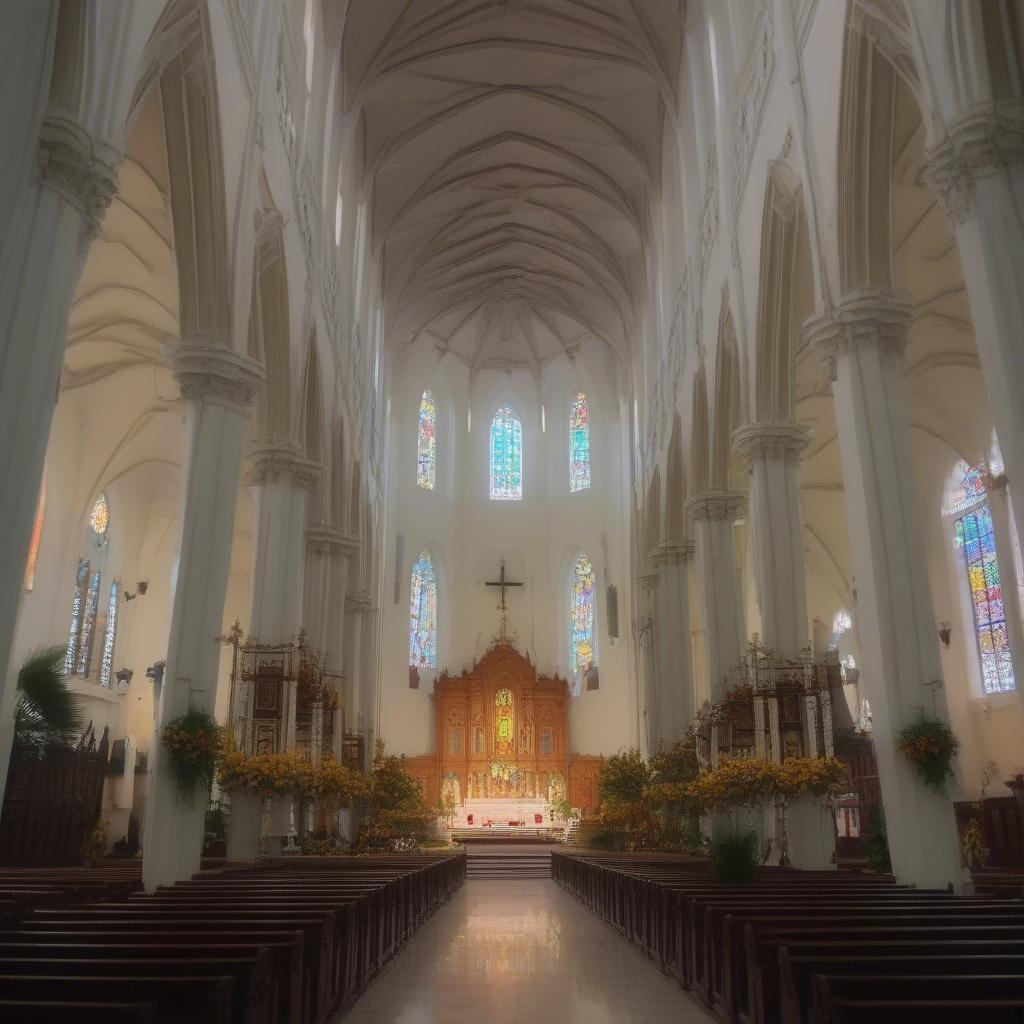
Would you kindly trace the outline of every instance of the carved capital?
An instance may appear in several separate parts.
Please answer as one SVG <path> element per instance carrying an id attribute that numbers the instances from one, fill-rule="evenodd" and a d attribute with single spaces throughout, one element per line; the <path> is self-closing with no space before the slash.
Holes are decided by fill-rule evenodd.
<path id="1" fill-rule="evenodd" d="M 804 325 L 804 337 L 816 347 L 832 381 L 836 380 L 837 358 L 863 348 L 877 347 L 901 360 L 906 346 L 908 332 L 913 316 L 913 309 L 909 295 L 906 291 L 875 288 L 870 288 L 845 295 L 834 309 L 808 319 Z"/>
<path id="2" fill-rule="evenodd" d="M 306 532 L 306 540 L 307 550 L 319 554 L 346 554 L 351 551 L 358 549 L 358 540 L 350 535 L 324 524 L 309 528 Z"/>
<path id="3" fill-rule="evenodd" d="M 795 465 L 799 460 L 800 454 L 810 442 L 810 431 L 806 426 L 786 421 L 775 421 L 758 423 L 739 428 L 734 432 L 732 438 L 734 451 L 751 467 L 756 460 L 782 460 Z"/>
<path id="4" fill-rule="evenodd" d="M 927 152 L 927 181 L 955 226 L 964 222 L 970 213 L 970 194 L 976 180 L 1024 160 L 1024 105 L 1018 101 L 999 101 L 975 104 L 962 111 L 947 123 L 945 137 Z"/>
<path id="5" fill-rule="evenodd" d="M 41 181 L 75 208 L 83 219 L 83 240 L 89 242 L 98 235 L 101 222 L 117 190 L 117 170 L 123 154 L 112 145 L 105 143 L 65 112 L 50 109 L 44 117 L 40 130 L 38 161 Z"/>
<path id="6" fill-rule="evenodd" d="M 195 338 L 166 346 L 163 356 L 170 364 L 182 395 L 186 400 L 195 399 L 227 406 L 241 412 L 248 410 L 265 375 L 260 364 L 231 350 L 204 340 Z"/>
<path id="7" fill-rule="evenodd" d="M 248 457 L 250 466 L 249 483 L 255 485 L 274 483 L 286 478 L 290 479 L 295 486 L 306 489 L 313 489 L 320 477 L 321 469 L 318 464 L 302 457 L 299 453 L 298 445 L 292 442 L 254 441 L 251 446 Z"/>
<path id="8" fill-rule="evenodd" d="M 672 565 L 679 564 L 693 557 L 695 546 L 693 541 L 688 539 L 682 539 L 662 542 L 654 556 L 655 565 L 667 564 Z"/>
<path id="9" fill-rule="evenodd" d="M 644 590 L 653 590 L 657 588 L 659 580 L 656 570 L 650 570 L 634 574 L 634 582 Z"/>
<path id="10" fill-rule="evenodd" d="M 733 520 L 745 509 L 746 497 L 742 492 L 723 490 L 712 490 L 688 500 L 686 504 L 687 511 L 695 521 L 718 521 Z"/>
<path id="11" fill-rule="evenodd" d="M 364 615 L 370 613 L 373 609 L 372 601 L 369 595 L 364 591 L 346 594 L 346 599 L 345 608 L 346 612 L 352 612 L 359 615 Z"/>

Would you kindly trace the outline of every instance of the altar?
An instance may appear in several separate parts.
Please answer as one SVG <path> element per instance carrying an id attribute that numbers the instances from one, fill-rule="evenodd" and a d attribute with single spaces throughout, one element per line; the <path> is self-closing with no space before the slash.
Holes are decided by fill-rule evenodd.
<path id="1" fill-rule="evenodd" d="M 598 757 L 570 753 L 568 724 L 569 688 L 565 678 L 539 675 L 533 663 L 508 640 L 500 638 L 477 664 L 457 676 L 442 674 L 435 683 L 434 702 L 436 738 L 435 753 L 405 759 L 406 770 L 421 782 L 428 804 L 446 807 L 459 827 L 476 827 L 487 815 L 494 822 L 524 821 L 535 828 L 537 814 L 548 824 L 550 803 L 568 798 L 572 805 L 588 811 L 596 808 Z"/>

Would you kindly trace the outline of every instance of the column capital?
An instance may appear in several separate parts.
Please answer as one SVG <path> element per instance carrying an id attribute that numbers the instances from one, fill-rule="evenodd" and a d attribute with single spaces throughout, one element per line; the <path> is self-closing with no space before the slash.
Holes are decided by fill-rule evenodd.
<path id="1" fill-rule="evenodd" d="M 834 307 L 805 321 L 803 330 L 805 338 L 815 346 L 833 382 L 836 378 L 836 362 L 838 357 L 866 347 L 879 347 L 901 358 L 906 345 L 910 325 L 913 318 L 913 307 L 909 294 L 905 291 L 870 287 L 844 295 Z"/>
<path id="2" fill-rule="evenodd" d="M 656 589 L 659 581 L 656 570 L 648 570 L 635 573 L 633 578 L 635 583 L 643 589 L 650 590 Z"/>
<path id="3" fill-rule="evenodd" d="M 37 156 L 41 183 L 62 197 L 78 211 L 83 220 L 83 238 L 86 243 L 97 237 L 104 214 L 118 191 L 117 169 L 123 157 L 121 150 L 99 138 L 65 111 L 51 110 L 46 111 L 41 125 Z"/>
<path id="4" fill-rule="evenodd" d="M 364 615 L 373 611 L 373 603 L 368 593 L 364 591 L 351 593 L 346 595 L 345 612 L 353 612 L 359 615 Z"/>
<path id="5" fill-rule="evenodd" d="M 249 483 L 256 485 L 277 482 L 286 474 L 295 486 L 311 490 L 318 482 L 321 472 L 319 464 L 304 458 L 300 454 L 299 446 L 293 442 L 277 442 L 262 440 L 252 442 L 248 455 L 250 467 Z"/>
<path id="6" fill-rule="evenodd" d="M 733 448 L 740 457 L 745 460 L 749 469 L 756 460 L 782 460 L 795 465 L 799 460 L 800 454 L 810 442 L 810 429 L 804 425 L 789 421 L 765 421 L 738 428 L 732 435 Z"/>
<path id="7" fill-rule="evenodd" d="M 720 521 L 734 519 L 746 506 L 746 495 L 742 492 L 726 490 L 711 490 L 690 499 L 685 503 L 687 511 L 695 521 L 707 520 Z"/>
<path id="8" fill-rule="evenodd" d="M 654 565 L 665 565 L 679 564 L 693 557 L 695 545 L 691 539 L 666 540 L 660 544 L 654 555 Z"/>
<path id="9" fill-rule="evenodd" d="M 353 536 L 324 524 L 320 524 L 306 530 L 306 541 L 307 549 L 315 553 L 324 554 L 347 553 L 358 548 L 358 539 Z"/>
<path id="10" fill-rule="evenodd" d="M 926 152 L 927 171 L 926 176 L 929 185 L 955 226 L 964 222 L 970 213 L 969 198 L 975 180 L 1024 161 L 1024 104 L 1017 100 L 1007 101 L 991 101 L 968 106 L 946 123 L 944 137 Z"/>
<path id="11" fill-rule="evenodd" d="M 198 338 L 193 338 L 168 345 L 164 350 L 164 357 L 170 364 L 183 398 L 208 400 L 244 412 L 250 407 L 264 378 L 263 370 L 259 363 L 232 350 Z"/>

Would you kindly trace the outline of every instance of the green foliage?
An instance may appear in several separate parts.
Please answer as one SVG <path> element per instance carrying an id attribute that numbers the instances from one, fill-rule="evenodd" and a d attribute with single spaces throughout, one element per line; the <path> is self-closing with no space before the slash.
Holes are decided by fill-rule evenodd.
<path id="1" fill-rule="evenodd" d="M 762 858 L 762 845 L 760 837 L 756 829 L 731 831 L 710 841 L 710 853 L 716 878 L 720 881 L 730 883 L 747 883 L 753 881 Z"/>
<path id="2" fill-rule="evenodd" d="M 211 715 L 203 711 L 194 709 L 168 723 L 161 732 L 161 740 L 167 756 L 168 769 L 175 782 L 180 798 L 185 801 L 191 801 L 198 782 L 203 782 L 208 796 L 223 750 L 224 732 Z"/>
<path id="3" fill-rule="evenodd" d="M 649 768 L 652 784 L 692 782 L 699 773 L 699 765 L 694 744 L 691 738 L 679 741 L 666 750 L 659 750 L 650 757 Z"/>
<path id="4" fill-rule="evenodd" d="M 18 755 L 41 756 L 47 749 L 55 746 L 64 747 L 72 745 L 82 729 L 84 717 L 79 697 L 69 691 L 63 669 L 66 647 L 54 646 L 35 651 L 26 660 L 19 671 L 17 683 L 18 695 L 15 722 L 14 744 Z"/>
<path id="5" fill-rule="evenodd" d="M 642 798 L 644 788 L 651 780 L 651 770 L 637 749 L 616 753 L 600 765 L 598 782 L 599 800 L 603 805 L 605 801 L 613 801 L 625 803 L 639 803 Z"/>
<path id="6" fill-rule="evenodd" d="M 89 867 L 94 866 L 106 856 L 107 849 L 108 827 L 106 822 L 101 819 L 97 819 L 94 825 L 86 834 L 80 851 L 83 860 Z"/>
<path id="7" fill-rule="evenodd" d="M 359 851 L 381 850 L 392 852 L 400 852 L 418 849 L 426 838 L 432 816 L 424 800 L 420 785 L 406 773 L 400 757 L 384 755 L 383 745 L 379 743 L 372 773 L 356 844 Z"/>
<path id="8" fill-rule="evenodd" d="M 898 751 L 910 760 L 920 781 L 938 793 L 945 794 L 947 781 L 953 778 L 953 762 L 960 749 L 960 742 L 946 721 L 936 718 L 929 718 L 922 715 L 918 721 L 904 728 L 899 735 L 897 745 Z"/>

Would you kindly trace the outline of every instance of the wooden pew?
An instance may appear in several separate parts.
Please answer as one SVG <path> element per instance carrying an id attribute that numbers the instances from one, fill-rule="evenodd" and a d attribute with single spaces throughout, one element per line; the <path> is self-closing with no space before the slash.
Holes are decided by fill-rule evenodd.
<path id="1" fill-rule="evenodd" d="M 1024 1019 L 1024 977 L 942 976 L 904 977 L 883 975 L 852 978 L 817 975 L 813 983 L 813 1007 L 817 1024 L 976 1024 L 1017 1024 Z"/>
<path id="2" fill-rule="evenodd" d="M 88 1002 L 146 1001 L 158 1006 L 160 1024 L 232 1024 L 233 979 L 229 976 L 201 975 L 186 972 L 157 974 L 136 971 L 134 963 L 120 974 L 96 972 L 93 963 L 88 963 L 85 970 L 41 970 L 30 973 L 10 973 L 4 965 L 0 966 L 0 1000 L 18 1007 L 24 1002 L 35 1003 L 57 997 Z M 20 1021 L 16 1011 L 14 1016 L 5 1019 Z M 77 1021 L 72 1015 L 67 1021 Z"/>
<path id="3" fill-rule="evenodd" d="M 14 1021 L 18 1024 L 68 1024 L 72 1021 L 77 1024 L 159 1024 L 157 1008 L 154 1003 L 98 1002 L 73 1002 L 20 1000 L 14 1001 L 0 999 L 0 1019 Z"/>
<path id="4" fill-rule="evenodd" d="M 936 973 L 945 976 L 962 975 L 1014 975 L 1024 978 L 1024 953 L 1016 955 L 971 954 L 918 956 L 833 956 L 813 954 L 795 955 L 791 949 L 783 947 L 779 950 L 780 981 L 782 993 L 781 1024 L 811 1024 L 812 981 L 818 974 L 845 978 L 878 975 L 922 976 Z"/>

